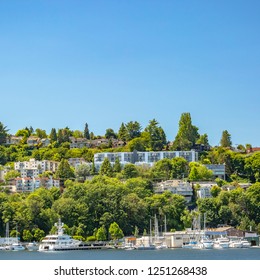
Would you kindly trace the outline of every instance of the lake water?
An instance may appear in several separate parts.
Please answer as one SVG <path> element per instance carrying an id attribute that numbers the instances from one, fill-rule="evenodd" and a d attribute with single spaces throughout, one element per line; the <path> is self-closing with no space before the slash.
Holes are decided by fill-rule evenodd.
<path id="1" fill-rule="evenodd" d="M 260 260 L 260 248 L 256 248 L 240 249 L 236 248 L 222 249 L 208 249 L 203 250 L 195 249 L 187 249 L 182 248 L 178 249 L 154 250 L 140 251 L 142 250 L 133 250 L 129 251 L 123 250 L 95 250 L 79 251 L 45 252 L 40 252 L 36 251 L 32 252 L 26 251 L 0 251 L 0 260 Z"/>

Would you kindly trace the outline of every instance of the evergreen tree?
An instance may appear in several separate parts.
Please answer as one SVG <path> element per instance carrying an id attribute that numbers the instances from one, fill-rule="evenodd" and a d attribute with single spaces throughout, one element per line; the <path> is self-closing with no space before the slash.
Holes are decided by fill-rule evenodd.
<path id="1" fill-rule="evenodd" d="M 118 139 L 122 140 L 123 141 L 127 141 L 127 130 L 124 123 L 122 123 L 119 129 L 118 134 Z"/>
<path id="2" fill-rule="evenodd" d="M 85 126 L 83 134 L 84 138 L 89 139 L 90 139 L 90 134 L 89 130 L 88 125 L 89 124 L 85 123 Z"/>
<path id="3" fill-rule="evenodd" d="M 126 140 L 128 141 L 138 137 L 141 135 L 141 126 L 139 122 L 135 121 L 131 121 L 127 123 L 125 127 L 127 132 L 127 138 Z"/>
<path id="4" fill-rule="evenodd" d="M 117 173 L 120 173 L 122 168 L 121 169 L 121 165 L 118 156 L 115 161 L 115 163 L 113 167 L 113 171 Z"/>
<path id="5" fill-rule="evenodd" d="M 90 172 L 91 175 L 95 175 L 96 173 L 96 166 L 95 168 L 94 158 L 92 161 L 92 164 Z"/>
<path id="6" fill-rule="evenodd" d="M 208 136 L 207 134 L 202 134 L 204 135 L 200 135 L 199 139 L 197 140 L 196 144 L 201 144 L 207 146 L 209 145 Z"/>
<path id="7" fill-rule="evenodd" d="M 68 160 L 64 159 L 62 159 L 60 163 L 56 172 L 56 177 L 60 178 L 61 186 L 65 186 L 64 185 L 65 180 L 73 178 L 75 178 L 75 176 L 74 172 L 69 163 Z"/>
<path id="8" fill-rule="evenodd" d="M 192 125 L 192 123 L 190 113 L 182 113 L 179 123 L 179 129 L 174 141 L 172 148 L 174 150 L 190 150 L 199 138 L 198 129 L 196 126 Z"/>
<path id="9" fill-rule="evenodd" d="M 220 143 L 221 147 L 230 147 L 232 146 L 231 137 L 231 136 L 227 130 L 224 130 L 222 133 L 222 135 Z"/>
<path id="10" fill-rule="evenodd" d="M 145 132 L 148 132 L 149 134 L 149 149 L 155 151 L 159 151 L 163 149 L 163 148 L 166 144 L 166 136 L 164 130 L 163 131 L 162 127 L 158 126 L 158 122 L 154 119 L 149 121 L 149 125 L 145 128 Z"/>
<path id="11" fill-rule="evenodd" d="M 57 136 L 56 129 L 54 128 L 52 128 L 50 133 L 49 137 L 51 141 L 52 144 L 54 142 L 57 141 Z"/>
<path id="12" fill-rule="evenodd" d="M 105 175 L 111 177 L 113 174 L 113 169 L 111 164 L 108 158 L 106 157 L 100 167 L 99 174 L 101 175 Z"/>
<path id="13" fill-rule="evenodd" d="M 72 131 L 69 131 L 71 130 L 67 127 L 63 129 L 59 129 L 58 131 L 57 140 L 59 143 L 69 142 L 69 137 L 72 136 Z"/>

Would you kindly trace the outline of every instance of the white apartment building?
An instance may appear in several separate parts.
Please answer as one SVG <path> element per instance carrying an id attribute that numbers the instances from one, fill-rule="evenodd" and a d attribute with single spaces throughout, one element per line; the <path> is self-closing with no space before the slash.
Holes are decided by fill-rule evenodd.
<path id="1" fill-rule="evenodd" d="M 114 153 L 110 152 L 100 153 L 96 153 L 94 156 L 94 163 L 96 168 L 99 169 L 105 158 L 108 158 L 112 166 L 115 162 L 116 158 L 118 158 L 122 166 L 126 165 L 124 164 L 132 163 L 137 165 L 141 165 L 145 164 L 150 166 L 154 165 L 154 163 L 165 158 L 167 158 L 171 159 L 177 157 L 181 157 L 185 159 L 189 162 L 198 161 L 198 152 L 197 152 L 193 150 L 189 151 L 160 151 L 152 152 L 154 151 L 146 152 L 141 152 L 137 151 L 131 152 L 118 152 Z"/>
<path id="2" fill-rule="evenodd" d="M 16 192 L 32 192 L 38 188 L 44 186 L 42 187 L 46 187 L 48 189 L 52 187 L 60 187 L 60 180 L 51 178 L 36 178 L 24 177 L 22 178 L 16 178 L 15 181 Z"/>
<path id="3" fill-rule="evenodd" d="M 193 190 L 192 186 L 189 182 L 177 180 L 169 180 L 158 183 L 155 187 L 154 190 L 155 193 L 162 193 L 166 191 L 170 191 L 171 193 L 176 194 L 183 196 L 187 200 L 185 201 L 190 202 L 193 194 Z"/>
<path id="4" fill-rule="evenodd" d="M 34 178 L 32 177 L 37 177 L 42 173 L 46 171 L 49 171 L 56 172 L 59 164 L 59 162 L 46 160 L 40 161 L 38 161 L 34 159 L 30 159 L 29 161 L 19 162 L 15 162 L 14 167 L 14 169 L 19 171 L 21 175 L 21 177 L 29 177 Z"/>

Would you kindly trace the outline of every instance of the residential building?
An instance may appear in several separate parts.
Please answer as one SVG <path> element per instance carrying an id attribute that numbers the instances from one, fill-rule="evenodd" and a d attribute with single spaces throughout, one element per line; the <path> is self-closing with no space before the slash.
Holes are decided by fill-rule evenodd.
<path id="1" fill-rule="evenodd" d="M 71 141 L 70 146 L 70 148 L 81 148 L 85 147 L 90 148 L 91 146 L 91 140 L 89 140 L 85 138 L 81 138 L 69 137 L 70 143 Z"/>
<path id="2" fill-rule="evenodd" d="M 192 198 L 193 193 L 193 189 L 191 184 L 188 182 L 177 180 L 168 180 L 156 184 L 154 191 L 156 193 L 162 193 L 166 191 L 170 191 L 171 193 L 176 194 L 183 196 L 187 200 L 185 201 L 190 202 Z"/>
<path id="3" fill-rule="evenodd" d="M 31 192 L 35 190 L 40 187 L 45 187 L 49 189 L 49 188 L 54 187 L 59 187 L 60 185 L 60 180 L 56 179 L 51 178 L 53 177 L 47 178 L 36 178 L 24 177 L 22 178 L 16 178 L 15 181 L 16 192 Z"/>
<path id="4" fill-rule="evenodd" d="M 121 152 L 111 153 L 113 152 L 96 153 L 94 156 L 94 163 L 96 168 L 99 169 L 105 158 L 108 158 L 112 165 L 115 163 L 116 158 L 118 158 L 122 166 L 126 164 L 131 163 L 138 165 L 146 165 L 153 166 L 155 162 L 156 162 L 162 159 L 167 158 L 171 159 L 177 157 L 182 157 L 188 161 L 188 162 L 197 161 L 198 161 L 198 153 L 193 150 L 191 151 L 171 151 L 141 152 L 137 151 L 131 152 Z"/>
<path id="5" fill-rule="evenodd" d="M 246 152 L 249 153 L 260 152 L 260 147 L 251 147 L 247 149 Z"/>
<path id="6" fill-rule="evenodd" d="M 41 140 L 40 138 L 40 143 L 41 143 L 43 147 L 47 147 L 51 142 L 49 138 L 42 138 Z"/>
<path id="7" fill-rule="evenodd" d="M 46 171 L 56 172 L 58 168 L 59 162 L 46 160 L 40 161 L 38 161 L 33 158 L 28 161 L 20 162 L 15 162 L 14 167 L 14 169 L 19 171 L 21 173 L 21 177 L 29 177 L 34 178 L 32 177 L 37 177 L 41 174 Z"/>
<path id="8" fill-rule="evenodd" d="M 225 180 L 226 176 L 225 171 L 225 164 L 205 164 L 205 165 L 208 169 L 213 171 L 213 175 L 215 178 L 219 178 Z"/>
<path id="9" fill-rule="evenodd" d="M 29 146 L 33 146 L 39 144 L 41 139 L 39 137 L 33 136 L 29 136 L 27 139 L 27 145 Z"/>
<path id="10" fill-rule="evenodd" d="M 23 138 L 22 136 L 15 136 L 11 135 L 11 136 L 6 137 L 6 145 L 16 145 L 20 144 Z"/>

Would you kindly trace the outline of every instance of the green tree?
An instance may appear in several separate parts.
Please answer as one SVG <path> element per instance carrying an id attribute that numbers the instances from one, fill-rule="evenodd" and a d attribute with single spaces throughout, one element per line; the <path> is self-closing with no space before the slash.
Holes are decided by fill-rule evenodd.
<path id="1" fill-rule="evenodd" d="M 171 178 L 174 179 L 179 179 L 186 178 L 188 175 L 189 168 L 189 164 L 188 164 L 187 160 L 181 157 L 176 157 L 171 160 L 172 167 L 172 171 Z"/>
<path id="2" fill-rule="evenodd" d="M 57 136 L 57 140 L 59 144 L 66 142 L 69 142 L 69 137 L 72 136 L 72 131 L 67 127 L 63 129 L 59 129 L 58 132 Z"/>
<path id="3" fill-rule="evenodd" d="M 231 136 L 227 130 L 225 130 L 222 132 L 222 136 L 220 142 L 221 147 L 226 147 L 228 148 L 232 146 Z"/>
<path id="4" fill-rule="evenodd" d="M 84 138 L 89 139 L 93 139 L 91 138 L 90 138 L 90 134 L 88 126 L 88 123 L 85 123 L 85 126 L 83 134 Z"/>
<path id="5" fill-rule="evenodd" d="M 0 145 L 6 142 L 6 138 L 8 134 L 8 130 L 6 126 L 4 126 L 4 125 L 1 121 L 0 123 Z"/>
<path id="6" fill-rule="evenodd" d="M 52 128 L 50 133 L 49 137 L 51 141 L 52 144 L 54 142 L 57 141 L 57 136 L 56 129 L 54 128 Z"/>
<path id="7" fill-rule="evenodd" d="M 199 138 L 198 129 L 196 126 L 192 125 L 192 122 L 190 113 L 182 113 L 179 123 L 179 129 L 174 141 L 172 148 L 174 150 L 190 150 L 194 145 L 198 139 Z"/>
<path id="8" fill-rule="evenodd" d="M 141 126 L 139 122 L 135 121 L 132 121 L 128 122 L 125 126 L 127 133 L 127 138 L 126 140 L 128 141 L 138 137 L 141 135 Z"/>
<path id="9" fill-rule="evenodd" d="M 127 179 L 132 178 L 138 177 L 139 173 L 138 174 L 138 170 L 134 164 L 129 163 L 125 165 L 122 171 L 122 173 L 123 177 Z"/>
<path id="10" fill-rule="evenodd" d="M 24 231 L 23 229 L 22 239 L 25 241 L 29 242 L 33 240 L 33 235 L 30 231 L 25 229 Z"/>
<path id="11" fill-rule="evenodd" d="M 113 176 L 113 168 L 108 158 L 106 157 L 100 167 L 99 174 L 101 175 L 105 175 L 110 177 Z"/>
<path id="12" fill-rule="evenodd" d="M 148 146 L 148 142 L 147 139 L 141 136 L 142 137 L 138 137 L 133 139 L 128 142 L 126 147 L 132 152 L 135 151 L 145 151 L 147 146 Z M 143 132 L 142 135 L 144 134 Z"/>
<path id="13" fill-rule="evenodd" d="M 127 141 L 127 131 L 126 127 L 124 123 L 122 123 L 119 129 L 118 134 L 118 139 L 122 140 L 123 141 Z"/>
<path id="14" fill-rule="evenodd" d="M 122 169 L 119 158 L 117 157 L 115 161 L 115 163 L 113 167 L 113 171 L 116 173 L 120 173 Z"/>
<path id="15" fill-rule="evenodd" d="M 44 238 L 45 234 L 46 233 L 42 230 L 38 228 L 34 231 L 34 237 L 35 241 L 39 242 L 40 241 Z"/>
<path id="16" fill-rule="evenodd" d="M 208 136 L 207 134 L 202 134 L 204 135 L 200 135 L 199 139 L 197 140 L 196 144 L 201 144 L 207 146 L 209 145 Z"/>
<path id="17" fill-rule="evenodd" d="M 222 187 L 220 187 L 216 185 L 217 186 L 213 186 L 210 191 L 210 192 L 213 197 L 217 197 L 220 193 L 222 189 L 220 188 Z"/>
<path id="18" fill-rule="evenodd" d="M 172 172 L 172 163 L 170 159 L 166 158 L 161 160 L 160 160 L 154 164 L 154 165 L 151 169 L 151 175 L 153 179 L 158 180 L 168 180 L 171 178 Z"/>
<path id="19" fill-rule="evenodd" d="M 62 186 L 64 186 L 64 181 L 68 179 L 75 178 L 75 176 L 74 172 L 69 163 L 68 160 L 67 160 L 63 158 L 61 161 L 55 174 L 56 177 L 60 179 L 61 185 Z"/>
<path id="20" fill-rule="evenodd" d="M 77 130 L 73 131 L 73 132 L 72 136 L 76 138 L 83 138 L 83 134 L 80 130 Z"/>
<path id="21" fill-rule="evenodd" d="M 47 136 L 46 131 L 39 128 L 38 127 L 35 131 L 37 137 L 42 138 L 40 139 L 47 138 Z"/>
<path id="22" fill-rule="evenodd" d="M 15 170 L 12 170 L 8 171 L 4 177 L 5 181 L 7 182 L 12 180 L 16 178 L 21 176 L 19 171 Z"/>
<path id="23" fill-rule="evenodd" d="M 256 152 L 258 153 L 255 153 L 246 158 L 245 159 L 245 164 L 244 168 L 247 175 L 250 179 L 252 182 L 256 182 L 260 181 L 260 152 Z"/>
<path id="24" fill-rule="evenodd" d="M 91 172 L 90 168 L 91 169 L 89 165 L 85 164 L 80 164 L 82 165 L 77 166 L 75 170 L 75 174 L 78 181 L 83 182 L 87 179 L 85 178 L 90 175 L 90 170 Z"/>
<path id="25" fill-rule="evenodd" d="M 213 177 L 213 171 L 210 170 L 205 166 L 201 164 L 192 162 L 188 165 L 190 166 L 189 180 L 193 181 L 206 180 L 211 180 Z"/>
<path id="26" fill-rule="evenodd" d="M 104 225 L 99 228 L 98 229 L 96 235 L 96 239 L 99 241 L 103 241 L 107 240 L 107 233 Z"/>
<path id="27" fill-rule="evenodd" d="M 116 222 L 114 222 L 110 225 L 109 229 L 109 233 L 111 237 L 113 240 L 117 240 L 123 238 L 124 236 L 124 234 L 122 230 Z"/>
<path id="28" fill-rule="evenodd" d="M 112 128 L 108 128 L 107 130 L 106 128 L 105 138 L 108 139 L 112 138 L 116 139 L 117 137 L 117 136 L 113 129 Z"/>
<path id="29" fill-rule="evenodd" d="M 164 130 L 158 125 L 159 123 L 154 119 L 149 121 L 149 125 L 145 128 L 145 132 L 148 132 L 149 134 L 149 142 L 148 146 L 150 150 L 157 151 L 159 151 L 163 149 L 163 148 L 166 144 L 166 136 Z"/>

